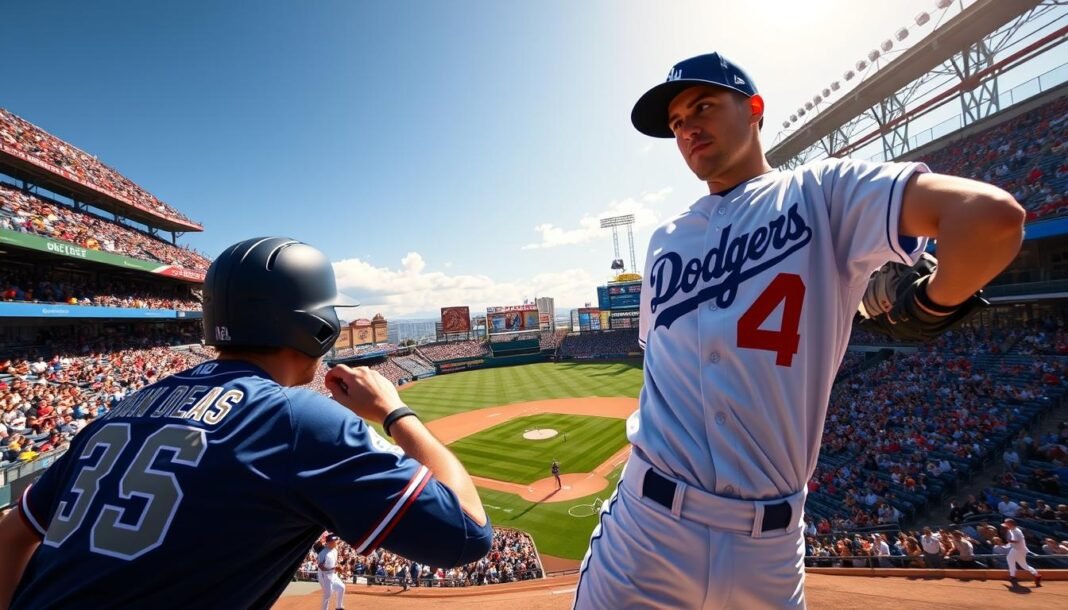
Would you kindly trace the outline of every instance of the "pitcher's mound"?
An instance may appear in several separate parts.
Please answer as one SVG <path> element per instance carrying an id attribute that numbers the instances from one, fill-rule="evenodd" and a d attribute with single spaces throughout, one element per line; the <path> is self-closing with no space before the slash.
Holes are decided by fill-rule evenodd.
<path id="1" fill-rule="evenodd" d="M 553 429 L 531 429 L 524 432 L 523 437 L 528 440 L 543 440 L 555 437 L 559 434 L 557 430 Z"/>

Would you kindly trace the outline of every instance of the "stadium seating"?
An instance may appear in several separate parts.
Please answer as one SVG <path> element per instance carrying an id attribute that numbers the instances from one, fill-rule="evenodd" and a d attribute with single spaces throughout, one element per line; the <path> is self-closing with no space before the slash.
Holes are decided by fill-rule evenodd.
<path id="1" fill-rule="evenodd" d="M 75 434 L 126 396 L 161 378 L 192 366 L 206 359 L 203 355 L 188 351 L 177 351 L 158 343 L 155 347 L 112 347 L 92 352 L 87 345 L 80 349 L 54 353 L 50 356 L 28 355 L 15 356 L 0 360 L 0 467 L 16 462 L 31 461 L 43 453 L 64 448 Z"/>
<path id="2" fill-rule="evenodd" d="M 415 351 L 430 362 L 440 362 L 462 358 L 474 358 L 487 356 L 489 352 L 484 342 L 472 340 L 465 341 L 420 345 Z"/>
<path id="3" fill-rule="evenodd" d="M 1062 96 L 1057 99 L 996 126 L 963 138 L 917 160 L 926 162 L 932 171 L 971 178 L 994 184 L 1013 194 L 1026 209 L 1030 220 L 1063 214 L 1068 208 L 1068 97 Z"/>
<path id="4" fill-rule="evenodd" d="M 544 573 L 535 545 L 528 534 L 515 530 L 495 528 L 490 552 L 483 559 L 457 568 L 447 569 L 421 564 L 416 578 L 415 563 L 381 548 L 366 556 L 357 555 L 352 547 L 341 541 L 338 547 L 337 573 L 343 582 L 365 582 L 369 585 L 396 585 L 420 587 L 462 587 L 486 585 L 541 578 Z M 314 548 L 310 550 L 297 575 L 301 579 L 314 580 L 317 571 L 316 552 L 323 544 L 325 532 Z"/>
<path id="5" fill-rule="evenodd" d="M 413 355 L 405 356 L 398 356 L 391 358 L 395 363 L 409 373 L 413 379 L 418 379 L 436 374 L 436 369 L 432 363 L 413 353 Z"/>
<path id="6" fill-rule="evenodd" d="M 59 170 L 75 174 L 81 179 L 106 192 L 128 199 L 144 209 L 152 211 L 162 216 L 191 222 L 184 214 L 161 201 L 100 161 L 96 158 L 54 136 L 4 109 L 0 108 L 0 138 L 4 145 L 31 156 Z"/>
<path id="7" fill-rule="evenodd" d="M 889 360 L 834 387 L 817 469 L 810 484 L 806 512 L 815 518 L 827 520 L 834 532 L 896 524 L 919 514 L 929 503 L 941 500 L 956 485 L 982 468 L 1017 434 L 1058 401 L 1064 393 L 1063 367 L 1054 375 L 1048 363 L 1034 360 L 1024 368 L 1007 368 L 1003 359 L 992 359 L 990 346 L 1001 342 L 975 331 L 959 331 L 925 351 Z"/>
<path id="8" fill-rule="evenodd" d="M 618 358 L 625 357 L 629 354 L 640 353 L 641 349 L 638 342 L 638 329 L 633 329 L 599 332 L 586 332 L 578 334 L 570 334 L 564 337 L 560 344 L 557 354 L 559 359 L 578 358 Z"/>
<path id="9" fill-rule="evenodd" d="M 206 271 L 211 262 L 206 257 L 192 250 L 171 244 L 127 226 L 26 193 L 0 182 L 0 228 L 35 234 L 70 243 L 89 250 L 96 250 L 148 261 L 152 261 L 198 271 Z"/>
<path id="10" fill-rule="evenodd" d="M 108 280 L 91 283 L 84 280 L 73 279 L 71 273 L 39 268 L 33 278 L 27 270 L 0 263 L 0 301 L 17 302 L 56 303 L 79 306 L 113 307 L 147 309 L 165 309 L 191 311 L 201 311 L 201 301 L 191 289 L 185 286 L 169 286 L 153 285 L 127 280 Z"/>

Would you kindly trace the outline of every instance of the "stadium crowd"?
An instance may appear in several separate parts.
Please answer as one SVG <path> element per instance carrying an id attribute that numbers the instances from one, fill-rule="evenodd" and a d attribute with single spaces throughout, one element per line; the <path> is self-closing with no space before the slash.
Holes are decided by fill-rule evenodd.
<path id="1" fill-rule="evenodd" d="M 987 460 L 1063 392 L 1063 370 L 1053 374 L 1044 370 L 1051 365 L 1036 360 L 1027 370 L 990 370 L 977 366 L 971 358 L 941 351 L 937 347 L 887 361 L 837 385 L 832 393 L 818 466 L 809 486 L 808 513 L 824 519 L 835 532 L 896 523 L 912 517 L 963 479 L 971 476 Z M 965 341 L 969 333 L 957 333 Z"/>
<path id="2" fill-rule="evenodd" d="M 599 332 L 588 332 L 566 335 L 562 340 L 557 351 L 557 359 L 586 358 L 618 358 L 642 352 L 638 342 L 638 329 L 628 329 Z"/>
<path id="3" fill-rule="evenodd" d="M 397 345 L 390 343 L 380 343 L 376 344 L 370 344 L 336 350 L 334 358 L 349 358 L 378 352 L 389 354 L 397 351 Z"/>
<path id="4" fill-rule="evenodd" d="M 100 251 L 205 272 L 211 263 L 206 257 L 192 250 L 171 244 L 134 229 L 61 204 L 54 203 L 4 184 L 0 184 L 0 228 L 39 235 L 53 239 L 70 243 L 87 250 Z"/>
<path id="5" fill-rule="evenodd" d="M 991 519 L 959 525 L 892 532 L 857 533 L 834 536 L 818 534 L 810 524 L 806 531 L 806 565 L 813 567 L 887 567 L 940 569 L 1007 568 L 1005 556 L 1008 552 L 1007 537 L 1000 519 Z M 1037 538 L 1029 535 L 1030 541 L 1028 562 L 1038 568 L 1068 568 L 1068 538 L 1058 540 L 1052 537 Z"/>
<path id="6" fill-rule="evenodd" d="M 166 376 L 192 366 L 206 359 L 199 354 L 175 350 L 161 342 L 138 340 L 131 345 L 96 348 L 86 345 L 81 348 L 52 352 L 50 356 L 31 354 L 4 356 L 0 363 L 0 466 L 13 462 L 26 462 L 52 450 L 63 448 L 76 433 L 131 393 Z"/>
<path id="7" fill-rule="evenodd" d="M 77 279 L 69 274 L 64 275 L 54 270 L 38 270 L 33 273 L 25 269 L 20 269 L 0 263 L 0 301 L 14 302 L 59 303 L 75 306 L 84 306 L 201 311 L 201 302 L 191 290 L 183 285 L 165 286 L 137 282 L 116 280 L 102 281 L 96 285 L 84 279 Z"/>
<path id="8" fill-rule="evenodd" d="M 432 362 L 439 362 L 462 358 L 484 357 L 488 355 L 488 351 L 484 342 L 475 340 L 466 340 L 454 342 L 428 344 L 419 346 L 416 350 L 421 356 Z"/>
<path id="9" fill-rule="evenodd" d="M 973 135 L 967 136 L 917 160 L 925 161 L 933 171 L 981 180 L 998 186 L 1013 194 L 1028 212 L 1029 220 L 1061 214 L 1068 208 L 1068 110 L 1068 97 L 1062 96 L 1056 100 Z"/>
<path id="10" fill-rule="evenodd" d="M 0 139 L 3 145 L 35 158 L 56 169 L 71 173 L 100 190 L 129 200 L 136 206 L 157 215 L 186 222 L 191 222 L 189 218 L 174 208 L 161 201 L 97 159 L 90 155 L 0 107 Z"/>
<path id="11" fill-rule="evenodd" d="M 529 535 L 521 531 L 495 528 L 491 551 L 479 561 L 456 568 L 447 569 L 414 562 L 380 548 L 368 555 L 358 555 L 352 547 L 342 541 L 338 546 L 338 561 L 336 572 L 343 582 L 357 583 L 360 578 L 369 585 L 394 585 L 424 587 L 462 587 L 504 583 L 540 578 L 544 575 L 537 551 Z M 298 575 L 300 579 L 314 579 L 317 569 L 316 555 L 325 540 L 325 532 L 303 562 Z"/>
<path id="12" fill-rule="evenodd" d="M 543 331 L 540 336 L 540 344 L 539 346 L 542 351 L 552 351 L 557 349 L 564 337 L 568 335 L 569 330 L 565 328 L 561 328 L 554 331 Z"/>

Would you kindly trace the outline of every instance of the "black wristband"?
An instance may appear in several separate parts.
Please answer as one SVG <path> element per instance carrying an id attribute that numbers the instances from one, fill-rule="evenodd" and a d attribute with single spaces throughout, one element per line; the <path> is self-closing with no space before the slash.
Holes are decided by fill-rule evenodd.
<path id="1" fill-rule="evenodd" d="M 934 303 L 927 294 L 927 288 L 930 276 L 926 276 L 918 285 L 914 293 L 915 298 L 918 304 L 932 313 L 942 316 L 948 315 L 954 313 L 960 306 L 945 306 Z"/>
<path id="2" fill-rule="evenodd" d="M 403 406 L 389 413 L 383 421 L 382 426 L 386 434 L 392 438 L 390 431 L 390 427 L 399 419 L 409 416 L 414 416 L 418 418 L 417 412 L 406 406 Z"/>

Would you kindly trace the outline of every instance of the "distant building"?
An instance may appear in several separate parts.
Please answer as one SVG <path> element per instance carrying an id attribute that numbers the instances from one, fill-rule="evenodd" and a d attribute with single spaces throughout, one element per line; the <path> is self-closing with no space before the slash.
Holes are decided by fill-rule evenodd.
<path id="1" fill-rule="evenodd" d="M 540 329 L 544 331 L 551 331 L 555 329 L 555 310 L 554 299 L 551 297 L 541 297 L 536 299 L 536 304 L 538 309 L 540 322 Z"/>

